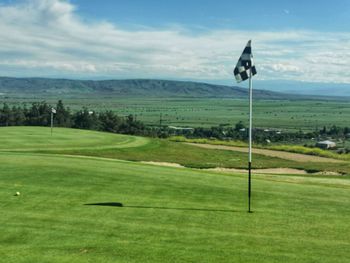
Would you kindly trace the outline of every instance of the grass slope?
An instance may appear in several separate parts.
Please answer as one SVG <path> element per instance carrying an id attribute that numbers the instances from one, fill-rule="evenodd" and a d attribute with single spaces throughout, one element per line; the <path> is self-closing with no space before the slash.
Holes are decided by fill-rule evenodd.
<path id="1" fill-rule="evenodd" d="M 148 142 L 148 138 L 123 135 L 117 135 L 110 133 L 96 132 L 87 130 L 83 130 L 63 128 L 54 128 L 52 136 L 50 128 L 40 127 L 2 127 L 0 135 L 1 141 L 3 142 L 0 146 L 0 150 L 23 151 L 62 149 L 68 150 L 69 149 L 86 149 L 115 148 L 124 148 L 140 146 Z"/>
<path id="2" fill-rule="evenodd" d="M 253 205 L 255 213 L 249 215 L 246 211 L 246 176 L 230 176 L 186 169 L 179 169 L 119 161 L 27 153 L 0 153 L 0 196 L 1 200 L 0 235 L 0 255 L 3 262 L 162 262 L 307 262 L 347 262 L 349 256 L 350 208 L 350 182 L 346 179 L 329 179 L 275 176 L 254 178 L 253 185 Z M 85 203 L 121 202 L 125 207 L 89 206 Z M 17 191 L 21 191 L 21 196 L 12 196 Z"/>
<path id="3" fill-rule="evenodd" d="M 59 128 L 55 128 L 53 135 L 51 137 L 49 128 L 37 127 L 4 127 L 0 129 L 0 139 L 3 143 L 0 146 L 0 151 L 6 151 L 48 153 L 71 155 L 78 155 L 100 157 L 136 161 L 149 161 L 178 163 L 184 166 L 192 168 L 213 168 L 217 167 L 234 168 L 247 168 L 247 154 L 245 153 L 226 150 L 203 149 L 198 147 L 165 140 L 147 138 L 115 134 L 83 130 Z M 261 155 L 259 154 L 253 154 L 253 168 L 293 168 L 305 170 L 313 172 L 322 171 L 333 171 L 343 174 L 350 175 L 350 163 L 345 161 L 341 163 L 327 163 L 299 162 Z"/>

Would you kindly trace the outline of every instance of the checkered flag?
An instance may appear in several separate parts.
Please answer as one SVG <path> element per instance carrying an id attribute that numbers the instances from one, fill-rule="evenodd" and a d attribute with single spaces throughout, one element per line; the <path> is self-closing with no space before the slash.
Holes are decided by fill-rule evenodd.
<path id="1" fill-rule="evenodd" d="M 246 80 L 251 76 L 253 76 L 258 73 L 257 72 L 253 61 L 253 57 L 251 49 L 251 40 L 249 40 L 241 56 L 238 61 L 236 66 L 234 70 L 234 74 L 237 82 L 239 83 Z"/>

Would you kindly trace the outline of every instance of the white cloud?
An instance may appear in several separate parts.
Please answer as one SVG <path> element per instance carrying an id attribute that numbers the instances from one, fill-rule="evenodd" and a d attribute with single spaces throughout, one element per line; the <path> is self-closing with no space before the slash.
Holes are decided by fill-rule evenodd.
<path id="1" fill-rule="evenodd" d="M 68 1 L 58 0 L 28 0 L 19 4 L 0 5 L 0 71 L 2 75 L 33 76 L 56 76 L 93 78 L 102 76 L 111 78 L 144 77 L 219 80 L 233 78 L 232 70 L 248 39 L 253 39 L 253 50 L 258 71 L 257 79 L 284 79 L 308 81 L 350 83 L 350 32 L 332 33 L 305 31 L 263 32 L 232 30 L 208 30 L 203 33 L 192 34 L 184 28 L 174 27 L 163 30 L 141 28 L 137 30 L 129 30 L 120 28 L 116 25 L 103 21 L 87 22 L 77 15 L 75 6 Z"/>

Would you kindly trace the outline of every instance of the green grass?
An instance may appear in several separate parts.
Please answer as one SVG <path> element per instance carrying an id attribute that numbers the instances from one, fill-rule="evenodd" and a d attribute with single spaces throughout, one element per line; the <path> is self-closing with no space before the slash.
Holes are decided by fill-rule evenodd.
<path id="1" fill-rule="evenodd" d="M 59 128 L 55 129 L 53 136 L 50 135 L 49 128 L 37 127 L 5 127 L 0 129 L 0 141 L 6 142 L 0 146 L 0 151 L 17 152 L 31 152 L 44 153 L 88 156 L 119 159 L 133 161 L 149 161 L 177 163 L 189 168 L 213 168 L 218 167 L 247 169 L 247 154 L 245 153 L 223 150 L 206 149 L 167 140 L 146 138 L 83 130 Z M 322 171 L 332 171 L 344 174 L 350 175 L 350 162 L 336 163 L 324 163 L 298 162 L 256 154 L 253 154 L 253 168 L 294 168 L 313 172 Z"/>
<path id="2" fill-rule="evenodd" d="M 219 167 L 245 169 L 247 168 L 247 153 L 237 152 L 226 150 L 222 150 L 206 149 L 180 143 L 172 142 L 165 140 L 152 140 L 150 143 L 139 147 L 123 149 L 123 148 L 93 150 L 85 149 L 69 150 L 47 151 L 39 151 L 42 152 L 50 152 L 58 154 L 80 155 L 120 159 L 132 161 L 149 161 L 177 163 L 190 168 L 212 168 Z M 253 154 L 253 169 L 272 168 L 292 168 L 309 171 L 310 173 L 321 171 L 330 171 L 337 172 L 344 175 L 350 175 L 350 162 L 334 163 L 299 162 L 261 155 L 259 154 Z"/>
<path id="3" fill-rule="evenodd" d="M 255 262 L 264 263 L 279 262 L 323 262 L 327 263 L 348 262 L 350 239 L 350 181 L 349 177 L 315 177 L 264 175 L 253 175 L 253 214 L 247 213 L 247 175 L 217 173 L 200 170 L 156 166 L 122 160 L 146 160 L 177 162 L 195 166 L 200 164 L 245 165 L 246 154 L 227 151 L 203 149 L 165 140 L 156 140 L 97 132 L 65 129 L 56 129 L 52 138 L 47 128 L 33 127 L 0 128 L 0 139 L 2 143 L 0 150 L 0 248 L 1 262 L 11 263 L 32 262 L 105 262 Z M 254 160 L 256 164 L 271 166 L 284 164 L 294 166 L 295 162 L 255 155 Z M 124 207 L 86 205 L 86 204 L 111 202 L 122 203 Z M 80 156 L 68 156 L 62 154 L 75 154 Z M 21 196 L 13 196 L 18 190 Z"/>
<path id="4" fill-rule="evenodd" d="M 96 132 L 85 130 L 62 128 L 54 128 L 52 136 L 50 128 L 38 127 L 2 127 L 0 130 L 0 140 L 5 143 L 0 144 L 0 150 L 23 151 L 62 149 L 68 150 L 69 149 L 87 149 L 123 148 L 140 146 L 148 142 L 148 138 L 123 135 L 117 135 L 110 133 Z"/>
<path id="5" fill-rule="evenodd" d="M 253 214 L 246 213 L 246 177 L 238 175 L 231 176 L 187 169 L 160 167 L 123 161 L 12 152 L 14 153 L 0 153 L 0 196 L 1 200 L 0 235 L 0 252 L 2 262 L 105 262 L 261 262 L 347 262 L 349 256 L 350 208 L 349 204 L 350 190 L 350 180 L 338 178 L 329 179 L 277 176 L 265 176 L 253 177 Z M 125 207 L 85 206 L 85 203 L 121 202 Z M 17 191 L 21 191 L 21 196 L 12 196 Z"/>

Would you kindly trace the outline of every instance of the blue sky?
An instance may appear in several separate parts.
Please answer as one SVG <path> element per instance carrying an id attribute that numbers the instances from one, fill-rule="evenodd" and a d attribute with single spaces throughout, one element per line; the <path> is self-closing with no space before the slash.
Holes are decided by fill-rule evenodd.
<path id="1" fill-rule="evenodd" d="M 232 70 L 245 45 L 249 39 L 253 39 L 253 51 L 258 72 L 257 81 L 278 81 L 350 84 L 350 1 L 266 1 L 190 0 L 186 1 L 134 0 L 130 1 L 114 0 L 0 0 L 0 75 L 22 77 L 56 77 L 94 79 L 117 78 L 150 78 L 207 81 L 213 83 L 233 83 Z"/>
<path id="2" fill-rule="evenodd" d="M 78 12 L 83 16 L 98 19 L 106 19 L 116 24 L 128 27 L 135 25 L 158 27 L 163 27 L 171 25 L 178 24 L 195 30 L 201 27 L 215 29 L 221 28 L 230 29 L 253 30 L 271 30 L 304 29 L 322 31 L 345 31 L 349 29 L 350 19 L 350 1 L 345 0 L 333 1 L 335 2 L 322 0 L 314 1 L 310 0 L 302 1 L 280 0 L 260 1 L 208 0 L 179 0 L 175 1 L 147 0 L 118 1 L 114 0 L 72 0 L 70 1 L 78 6 Z"/>

